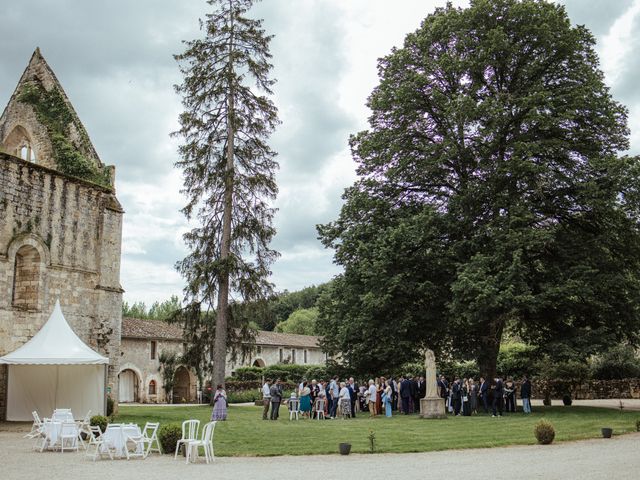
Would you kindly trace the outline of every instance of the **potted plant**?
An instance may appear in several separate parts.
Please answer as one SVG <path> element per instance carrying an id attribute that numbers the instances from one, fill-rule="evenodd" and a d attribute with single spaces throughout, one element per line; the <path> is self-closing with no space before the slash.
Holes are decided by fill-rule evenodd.
<path id="1" fill-rule="evenodd" d="M 611 438 L 613 430 L 614 429 L 606 427 L 601 429 L 603 438 Z"/>
<path id="2" fill-rule="evenodd" d="M 340 443 L 339 446 L 339 451 L 341 455 L 348 455 L 350 452 L 351 448 L 351 444 L 349 443 Z"/>

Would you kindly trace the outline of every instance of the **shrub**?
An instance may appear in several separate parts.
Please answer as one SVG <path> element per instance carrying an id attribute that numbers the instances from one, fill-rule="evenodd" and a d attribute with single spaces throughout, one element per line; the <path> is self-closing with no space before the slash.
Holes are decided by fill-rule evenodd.
<path id="1" fill-rule="evenodd" d="M 592 365 L 592 376 L 596 379 L 607 380 L 633 378 L 640 377 L 640 359 L 636 358 L 634 349 L 627 345 L 619 345 L 612 348 L 606 353 L 595 359 Z"/>
<path id="2" fill-rule="evenodd" d="M 114 406 L 114 401 L 109 395 L 107 398 L 107 410 L 106 412 L 108 417 L 109 417 L 113 414 Z"/>
<path id="3" fill-rule="evenodd" d="M 501 345 L 497 359 L 497 371 L 506 377 L 510 377 L 518 379 L 526 375 L 532 376 L 538 373 L 533 367 L 536 363 L 538 356 L 535 347 L 519 342 L 506 343 Z"/>
<path id="4" fill-rule="evenodd" d="M 227 399 L 228 403 L 241 403 L 254 402 L 258 399 L 262 399 L 262 393 L 257 390 L 246 390 L 244 391 L 235 391 L 227 393 Z"/>
<path id="5" fill-rule="evenodd" d="M 589 379 L 591 373 L 588 365 L 582 362 L 571 360 L 564 362 L 553 362 L 548 357 L 538 364 L 539 374 L 543 379 L 554 380 L 560 380 L 580 383 Z"/>
<path id="6" fill-rule="evenodd" d="M 236 381 L 260 381 L 264 373 L 264 368 L 258 367 L 240 367 L 235 370 L 235 374 L 232 380 Z"/>
<path id="7" fill-rule="evenodd" d="M 636 431 L 640 432 L 640 419 L 637 419 L 635 424 L 636 426 Z"/>
<path id="8" fill-rule="evenodd" d="M 107 417 L 101 415 L 97 415 L 90 418 L 90 425 L 95 426 L 99 426 L 103 433 L 106 429 L 108 422 L 108 421 Z"/>
<path id="9" fill-rule="evenodd" d="M 319 380 L 324 379 L 328 379 L 331 375 L 327 368 L 324 366 L 310 366 L 307 370 L 304 376 L 309 381 L 314 379 Z"/>
<path id="10" fill-rule="evenodd" d="M 564 406 L 571 406 L 572 404 L 572 400 L 570 395 L 566 394 L 565 394 L 562 399 Z"/>
<path id="11" fill-rule="evenodd" d="M 544 420 L 540 420 L 536 425 L 534 429 L 534 433 L 537 440 L 539 444 L 551 444 L 555 437 L 555 430 L 553 426 L 550 422 Z"/>
<path id="12" fill-rule="evenodd" d="M 161 426 L 158 432 L 158 438 L 162 448 L 162 451 L 167 454 L 175 452 L 176 444 L 178 440 L 182 437 L 182 433 L 181 426 L 177 424 L 169 424 Z"/>

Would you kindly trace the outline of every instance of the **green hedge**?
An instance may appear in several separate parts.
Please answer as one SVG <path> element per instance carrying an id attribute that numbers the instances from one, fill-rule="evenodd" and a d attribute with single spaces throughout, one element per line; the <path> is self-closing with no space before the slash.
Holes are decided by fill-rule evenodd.
<path id="1" fill-rule="evenodd" d="M 182 434 L 181 425 L 175 424 L 168 424 L 160 427 L 158 434 L 158 438 L 164 454 L 174 453 L 177 441 L 182 438 Z"/>
<path id="2" fill-rule="evenodd" d="M 273 380 L 280 378 L 285 382 L 298 383 L 304 378 L 308 380 L 314 379 L 328 379 L 330 375 L 326 367 L 319 365 L 278 364 L 266 367 L 243 367 L 236 369 L 234 377 L 232 377 L 232 381 L 262 381 L 263 378 L 270 378 Z"/>

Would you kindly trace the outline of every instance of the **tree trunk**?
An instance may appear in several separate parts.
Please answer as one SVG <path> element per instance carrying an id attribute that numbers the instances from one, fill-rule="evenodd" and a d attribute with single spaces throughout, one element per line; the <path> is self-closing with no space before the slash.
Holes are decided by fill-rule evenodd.
<path id="1" fill-rule="evenodd" d="M 488 381 L 496 377 L 497 358 L 499 351 L 503 331 L 505 322 L 504 318 L 498 318 L 489 324 L 487 335 L 480 337 L 480 351 L 477 360 L 481 376 L 482 376 Z"/>
<path id="2" fill-rule="evenodd" d="M 228 329 L 229 297 L 230 283 L 229 266 L 228 262 L 230 257 L 234 177 L 234 94 L 232 86 L 233 68 L 232 58 L 233 32 L 233 17 L 231 13 L 231 33 L 229 43 L 229 90 L 227 94 L 228 111 L 227 116 L 227 137 L 226 160 L 226 171 L 224 201 L 222 240 L 220 254 L 222 269 L 219 278 L 219 284 L 213 357 L 213 388 L 220 384 L 224 386 L 225 378 Z"/>

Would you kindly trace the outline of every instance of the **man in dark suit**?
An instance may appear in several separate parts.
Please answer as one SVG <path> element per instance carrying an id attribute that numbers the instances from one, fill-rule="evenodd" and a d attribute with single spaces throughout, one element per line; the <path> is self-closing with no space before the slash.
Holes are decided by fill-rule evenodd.
<path id="1" fill-rule="evenodd" d="M 418 399 L 425 398 L 426 394 L 426 388 L 425 377 L 421 376 L 418 381 Z"/>
<path id="2" fill-rule="evenodd" d="M 460 414 L 462 399 L 461 383 L 459 378 L 457 376 L 452 384 L 451 391 L 451 397 L 455 416 L 459 416 Z"/>
<path id="3" fill-rule="evenodd" d="M 479 397 L 481 398 L 483 404 L 484 412 L 487 413 L 489 412 L 489 393 L 488 395 L 489 386 L 487 382 L 485 381 L 484 377 L 480 377 Z"/>
<path id="4" fill-rule="evenodd" d="M 402 403 L 402 409 L 404 414 L 407 415 L 409 414 L 409 410 L 411 394 L 411 381 L 409 375 L 400 383 L 400 395 Z"/>
<path id="5" fill-rule="evenodd" d="M 504 398 L 504 387 L 502 379 L 498 376 L 495 380 L 495 388 L 493 389 L 492 412 L 492 416 L 494 417 L 497 415 L 501 417 L 503 412 Z"/>
<path id="6" fill-rule="evenodd" d="M 415 412 L 419 411 L 419 401 L 416 402 L 416 398 L 418 397 L 418 384 L 417 377 L 412 377 L 410 381 L 411 381 L 411 398 L 410 402 L 411 404 L 410 409 L 411 407 L 411 413 L 415 413 Z"/>
<path id="7" fill-rule="evenodd" d="M 356 417 L 356 412 L 355 407 L 357 398 L 358 388 L 357 384 L 355 382 L 353 377 L 350 377 L 347 386 L 349 392 L 351 408 L 351 417 L 354 418 Z"/>

